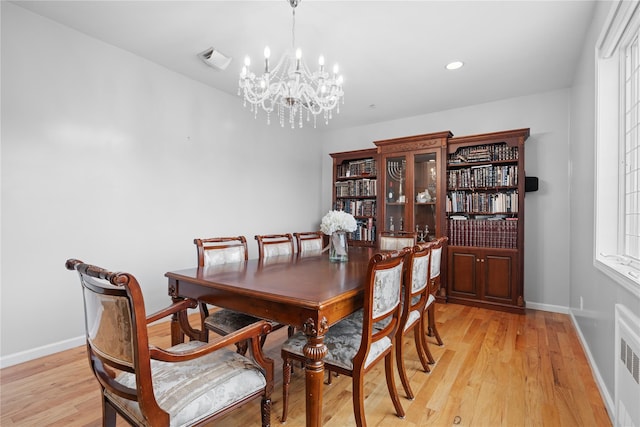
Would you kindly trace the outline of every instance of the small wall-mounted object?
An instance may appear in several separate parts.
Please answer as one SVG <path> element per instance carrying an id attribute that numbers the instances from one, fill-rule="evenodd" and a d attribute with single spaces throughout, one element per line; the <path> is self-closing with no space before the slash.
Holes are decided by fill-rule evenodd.
<path id="1" fill-rule="evenodd" d="M 197 55 L 204 63 L 218 70 L 225 70 L 231 62 L 232 58 L 227 56 L 216 50 L 212 46 Z"/>
<path id="2" fill-rule="evenodd" d="M 531 192 L 538 191 L 539 186 L 539 182 L 538 177 L 525 177 L 525 192 Z"/>

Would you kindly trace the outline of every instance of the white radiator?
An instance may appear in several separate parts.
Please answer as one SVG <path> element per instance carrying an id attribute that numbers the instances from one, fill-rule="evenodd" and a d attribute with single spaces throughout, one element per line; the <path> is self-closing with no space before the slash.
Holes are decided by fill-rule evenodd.
<path id="1" fill-rule="evenodd" d="M 621 304 L 615 304 L 615 336 L 616 348 L 615 371 L 615 427 L 640 427 L 640 318 L 625 306 Z"/>

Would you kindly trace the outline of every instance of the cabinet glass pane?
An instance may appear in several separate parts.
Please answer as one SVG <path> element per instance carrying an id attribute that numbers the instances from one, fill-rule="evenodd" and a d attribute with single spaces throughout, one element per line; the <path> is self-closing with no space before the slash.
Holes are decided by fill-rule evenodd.
<path id="1" fill-rule="evenodd" d="M 405 228 L 405 207 L 407 199 L 406 190 L 406 160 L 405 156 L 387 158 L 385 162 L 386 179 L 385 200 L 385 231 L 403 231 Z"/>
<path id="2" fill-rule="evenodd" d="M 414 222 L 419 242 L 428 241 L 434 238 L 437 232 L 436 226 L 437 212 L 436 206 L 437 186 L 437 168 L 436 153 L 426 153 L 414 155 Z"/>

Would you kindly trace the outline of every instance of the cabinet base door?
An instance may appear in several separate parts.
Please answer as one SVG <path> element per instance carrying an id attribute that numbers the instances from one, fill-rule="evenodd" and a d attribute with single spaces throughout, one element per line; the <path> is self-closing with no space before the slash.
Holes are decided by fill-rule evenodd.
<path id="1" fill-rule="evenodd" d="M 475 254 L 467 252 L 460 252 L 453 250 L 449 250 L 449 269 L 448 273 L 449 289 L 449 296 L 479 297 L 478 286 L 478 281 L 476 275 L 476 266 L 478 259 Z"/>
<path id="2" fill-rule="evenodd" d="M 485 274 L 484 281 L 484 299 L 516 304 L 514 300 L 516 267 L 516 257 L 508 255 L 488 254 L 484 258 L 484 270 Z"/>

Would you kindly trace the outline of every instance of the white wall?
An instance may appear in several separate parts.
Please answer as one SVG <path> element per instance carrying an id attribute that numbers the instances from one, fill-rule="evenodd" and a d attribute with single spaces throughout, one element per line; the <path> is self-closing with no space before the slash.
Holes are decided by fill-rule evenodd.
<path id="1" fill-rule="evenodd" d="M 327 153 L 375 147 L 372 141 L 448 130 L 458 136 L 530 127 L 531 135 L 525 144 L 525 167 L 528 176 L 539 176 L 540 188 L 538 192 L 527 193 L 525 197 L 525 262 L 524 295 L 527 307 L 566 312 L 569 304 L 569 267 L 566 261 L 569 245 L 568 186 L 568 162 L 569 90 L 560 90 L 536 95 L 516 98 L 435 113 L 349 129 L 325 132 L 323 136 L 323 206 L 331 201 L 332 160 Z"/>
<path id="2" fill-rule="evenodd" d="M 193 81 L 143 59 L 31 13 L 8 2 L 2 2 L 2 128 L 1 345 L 3 366 L 78 343 L 84 332 L 78 277 L 64 268 L 65 259 L 73 257 L 114 270 L 132 272 L 141 281 L 148 311 L 168 305 L 165 272 L 195 265 L 193 238 L 220 235 L 247 235 L 252 258 L 257 256 L 254 234 L 316 230 L 322 214 L 330 206 L 320 206 L 321 153 L 317 135 L 310 130 L 281 129 L 276 123 L 267 127 L 264 118 L 256 120 L 238 99 Z"/>
<path id="3" fill-rule="evenodd" d="M 632 312 L 640 313 L 640 300 L 594 267 L 594 228 L 595 124 L 595 50 L 596 42 L 612 2 L 598 2 L 592 25 L 584 45 L 580 65 L 576 74 L 571 94 L 571 120 L 570 157 L 572 168 L 570 183 L 571 188 L 570 209 L 571 244 L 569 253 L 570 257 L 570 307 L 600 384 L 609 395 L 605 397 L 611 413 L 614 394 L 614 370 L 615 354 L 614 331 L 614 308 L 617 303 L 625 304 Z M 581 296 L 583 300 L 583 309 L 579 309 Z"/>

